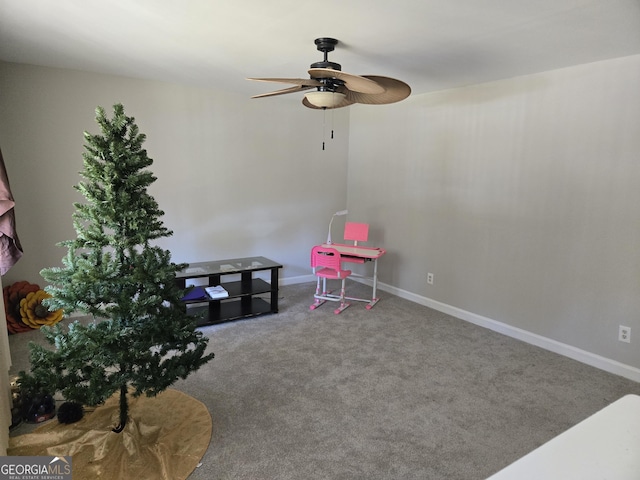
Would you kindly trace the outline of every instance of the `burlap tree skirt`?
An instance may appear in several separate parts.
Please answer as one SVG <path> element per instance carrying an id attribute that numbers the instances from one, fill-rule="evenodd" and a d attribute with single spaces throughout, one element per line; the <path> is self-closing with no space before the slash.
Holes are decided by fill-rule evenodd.
<path id="1" fill-rule="evenodd" d="M 133 479 L 137 480 L 186 479 L 198 464 L 209 446 L 212 430 L 211 416 L 203 403 L 181 392 L 169 389 L 155 397 L 129 397 L 129 420 L 122 433 L 113 433 L 112 429 L 118 422 L 119 414 L 118 393 L 77 422 L 69 425 L 60 424 L 57 420 L 51 420 L 31 433 L 11 438 L 7 455 L 18 456 L 72 456 L 72 477 L 79 480 L 90 479 Z"/>

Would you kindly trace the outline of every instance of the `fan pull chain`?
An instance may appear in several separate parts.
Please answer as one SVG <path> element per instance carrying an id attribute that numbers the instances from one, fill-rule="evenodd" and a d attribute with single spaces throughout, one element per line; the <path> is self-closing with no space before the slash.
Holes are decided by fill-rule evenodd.
<path id="1" fill-rule="evenodd" d="M 331 123 L 331 139 L 335 138 L 334 137 L 334 119 L 335 109 L 332 109 L 331 116 L 332 114 Z"/>
<path id="2" fill-rule="evenodd" d="M 322 149 L 324 152 L 325 148 L 326 128 L 326 107 L 324 107 L 323 110 L 323 134 Z"/>
<path id="3" fill-rule="evenodd" d="M 327 108 L 326 107 L 322 107 L 323 113 L 323 135 L 322 148 L 323 152 L 325 150 L 326 128 L 326 112 Z M 334 121 L 335 109 L 332 109 L 331 116 L 331 130 L 330 139 L 334 139 Z"/>

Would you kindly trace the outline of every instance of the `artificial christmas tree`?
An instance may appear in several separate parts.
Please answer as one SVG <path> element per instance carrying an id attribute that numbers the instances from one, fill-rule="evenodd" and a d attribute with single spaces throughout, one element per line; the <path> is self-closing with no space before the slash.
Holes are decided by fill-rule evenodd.
<path id="1" fill-rule="evenodd" d="M 20 384 L 28 391 L 60 391 L 67 400 L 91 406 L 100 404 L 116 392 L 120 392 L 120 420 L 114 431 L 121 432 L 128 419 L 128 394 L 154 396 L 212 359 L 214 354 L 204 354 L 208 340 L 197 330 L 194 318 L 189 316 L 181 299 L 185 292 L 176 285 L 175 274 L 187 265 L 171 263 L 170 252 L 150 244 L 154 240 L 172 235 L 159 219 L 164 214 L 146 190 L 156 179 L 147 169 L 153 162 L 142 147 L 146 135 L 139 133 L 134 118 L 126 116 L 122 104 L 113 107 L 113 116 L 110 121 L 101 107 L 96 108 L 96 120 L 102 131 L 101 135 L 85 134 L 84 170 L 79 174 L 85 179 L 74 187 L 86 198 L 86 203 L 76 203 L 73 218 L 77 238 L 59 243 L 69 251 L 62 261 L 64 266 L 44 269 L 40 274 L 51 284 L 44 289 L 53 296 L 45 301 L 50 310 L 63 309 L 65 313 L 80 312 L 93 316 L 94 320 L 87 325 L 75 320 L 66 329 L 58 325 L 41 329 L 54 350 L 31 344 L 31 373 L 21 372 Z"/>

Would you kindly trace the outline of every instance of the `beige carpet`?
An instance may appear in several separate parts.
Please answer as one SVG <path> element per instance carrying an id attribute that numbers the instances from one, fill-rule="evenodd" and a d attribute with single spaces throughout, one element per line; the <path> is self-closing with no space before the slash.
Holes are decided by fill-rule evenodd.
<path id="1" fill-rule="evenodd" d="M 72 475 L 74 479 L 154 480 L 163 479 L 186 479 L 197 466 L 209 446 L 212 432 L 212 419 L 205 405 L 190 396 L 170 388 L 156 397 L 129 398 L 129 420 L 122 433 L 115 433 L 111 430 L 119 421 L 119 393 L 107 400 L 105 404 L 86 414 L 81 421 L 68 425 L 61 424 L 56 420 L 51 420 L 30 433 L 11 438 L 8 453 L 13 456 L 72 456 Z"/>
<path id="2" fill-rule="evenodd" d="M 315 283 L 283 286 L 280 292 L 280 313 L 201 328 L 210 341 L 207 351 L 215 352 L 216 358 L 202 368 L 171 386 L 205 403 L 215 425 L 208 449 L 188 480 L 482 480 L 626 394 L 640 394 L 640 384 L 485 329 L 381 291 L 381 301 L 370 311 L 358 302 L 336 316 L 329 304 L 310 312 Z M 13 374 L 29 366 L 27 345 L 30 340 L 42 342 L 38 331 L 10 336 Z M 362 298 L 371 293 L 371 288 L 347 282 L 348 294 Z M 24 423 L 11 433 L 15 436 L 33 426 Z"/>

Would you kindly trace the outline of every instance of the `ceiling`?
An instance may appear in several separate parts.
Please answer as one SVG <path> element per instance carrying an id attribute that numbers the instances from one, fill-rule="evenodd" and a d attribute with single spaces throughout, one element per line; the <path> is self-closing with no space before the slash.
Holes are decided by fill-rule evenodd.
<path id="1" fill-rule="evenodd" d="M 211 87 L 251 95 L 285 87 L 287 85 L 245 81 L 245 77 L 308 77 L 309 64 L 323 59 L 313 43 L 316 37 L 335 37 L 341 42 L 328 59 L 341 64 L 345 73 L 389 76 L 408 82 L 415 94 L 490 81 L 640 53 L 640 0 L 324 0 L 320 2 L 291 0 L 0 0 L 0 61 L 66 68 Z"/>

